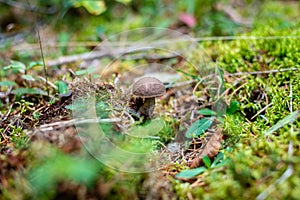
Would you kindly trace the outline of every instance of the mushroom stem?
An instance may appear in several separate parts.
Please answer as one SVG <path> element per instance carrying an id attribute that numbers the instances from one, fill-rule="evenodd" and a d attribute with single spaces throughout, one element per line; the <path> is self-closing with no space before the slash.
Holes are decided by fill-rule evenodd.
<path id="1" fill-rule="evenodd" d="M 142 116 L 144 117 L 144 121 L 145 120 L 151 117 L 154 111 L 155 105 L 155 98 L 153 97 L 150 98 L 145 98 L 143 105 L 139 108 L 138 113 L 139 113 L 141 117 Z"/>

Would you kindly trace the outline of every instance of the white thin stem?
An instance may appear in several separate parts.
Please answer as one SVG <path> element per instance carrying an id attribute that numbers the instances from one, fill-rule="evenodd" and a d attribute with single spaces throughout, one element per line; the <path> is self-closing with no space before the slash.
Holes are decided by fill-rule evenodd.
<path id="1" fill-rule="evenodd" d="M 98 118 L 84 119 L 80 119 L 76 118 L 74 119 L 63 121 L 53 122 L 53 123 L 41 125 L 37 130 L 41 131 L 41 132 L 54 130 L 55 129 L 69 126 L 82 124 L 91 123 L 112 123 L 121 122 L 121 120 L 120 118 L 104 119 Z M 29 135 L 32 133 L 31 131 L 30 133 L 29 131 Z M 34 130 L 33 132 L 34 133 Z"/>
<path id="2" fill-rule="evenodd" d="M 269 107 L 274 104 L 272 103 L 271 103 L 267 105 L 255 114 L 251 119 L 251 120 L 255 118 L 257 116 L 264 111 Z"/>
<path id="3" fill-rule="evenodd" d="M 38 76 L 38 78 L 44 82 L 52 87 L 56 90 L 58 89 L 57 86 L 48 80 L 47 80 L 43 77 L 42 76 Z"/>
<path id="4" fill-rule="evenodd" d="M 248 75 L 256 75 L 265 74 L 276 73 L 280 72 L 293 71 L 297 71 L 300 69 L 298 68 L 286 68 L 286 69 L 270 70 L 262 71 L 246 72 L 239 72 L 230 74 L 226 74 L 229 76 L 233 76 Z"/>

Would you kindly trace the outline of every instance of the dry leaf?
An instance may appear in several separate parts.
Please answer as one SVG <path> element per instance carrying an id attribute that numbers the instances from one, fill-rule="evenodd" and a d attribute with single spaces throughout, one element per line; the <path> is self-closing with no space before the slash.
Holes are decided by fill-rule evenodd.
<path id="1" fill-rule="evenodd" d="M 222 131 L 221 129 L 217 129 L 215 133 L 214 132 L 202 150 L 192 162 L 191 161 L 190 167 L 193 168 L 199 167 L 202 163 L 202 158 L 203 156 L 207 156 L 210 158 L 211 158 L 215 157 L 218 153 L 221 146 L 221 143 L 223 139 Z"/>

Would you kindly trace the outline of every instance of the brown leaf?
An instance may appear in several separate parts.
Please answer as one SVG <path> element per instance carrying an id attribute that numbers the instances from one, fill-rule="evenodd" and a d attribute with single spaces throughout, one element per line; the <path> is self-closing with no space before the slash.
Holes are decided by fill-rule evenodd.
<path id="1" fill-rule="evenodd" d="M 221 146 L 221 143 L 223 139 L 222 131 L 221 129 L 217 129 L 215 133 L 212 134 L 212 135 L 207 142 L 203 149 L 193 161 L 191 162 L 190 167 L 193 168 L 199 167 L 202 163 L 202 158 L 203 156 L 207 156 L 210 158 L 211 158 L 215 157 L 218 153 Z"/>

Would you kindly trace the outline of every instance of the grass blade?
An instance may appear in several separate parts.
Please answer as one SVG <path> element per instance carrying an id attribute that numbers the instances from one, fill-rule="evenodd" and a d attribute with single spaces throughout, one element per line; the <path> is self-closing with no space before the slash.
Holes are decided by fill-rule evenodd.
<path id="1" fill-rule="evenodd" d="M 300 110 L 296 110 L 298 111 L 295 111 L 291 113 L 287 116 L 281 120 L 276 123 L 276 124 L 266 131 L 264 133 L 265 136 L 267 136 L 271 134 L 280 128 L 286 125 L 287 124 L 294 122 L 299 116 L 300 114 Z"/>

